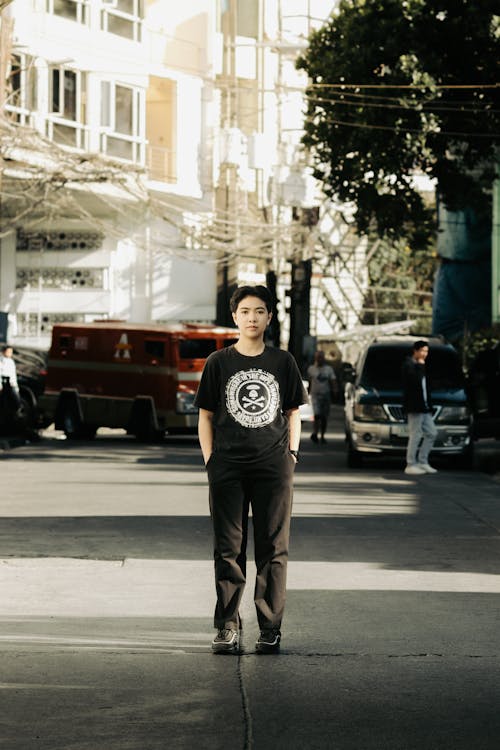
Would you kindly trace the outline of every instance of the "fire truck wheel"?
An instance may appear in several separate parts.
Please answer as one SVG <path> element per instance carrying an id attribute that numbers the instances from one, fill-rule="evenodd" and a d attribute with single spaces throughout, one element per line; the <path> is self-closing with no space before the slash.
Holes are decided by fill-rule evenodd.
<path id="1" fill-rule="evenodd" d="M 137 440 L 141 442 L 155 442 L 159 440 L 163 437 L 163 431 L 158 429 L 155 408 L 152 398 L 139 396 L 135 400 L 133 405 L 128 428 L 129 433 L 134 434 Z"/>

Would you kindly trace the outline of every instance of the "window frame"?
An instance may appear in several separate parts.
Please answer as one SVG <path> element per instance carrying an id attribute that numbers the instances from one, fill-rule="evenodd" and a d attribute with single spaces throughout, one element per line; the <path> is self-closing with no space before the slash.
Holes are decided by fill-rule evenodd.
<path id="1" fill-rule="evenodd" d="M 145 102 L 145 91 L 141 88 L 128 83 L 122 83 L 121 81 L 101 80 L 100 128 L 100 150 L 112 158 L 143 165 L 145 160 L 145 153 L 146 143 L 144 118 L 140 115 L 144 112 Z M 132 133 L 128 134 L 117 130 L 117 88 L 123 88 L 132 91 L 132 110 L 131 115 Z M 112 139 L 130 144 L 132 159 L 110 153 L 109 143 Z"/>
<path id="2" fill-rule="evenodd" d="M 63 65 L 48 65 L 48 83 L 49 101 L 46 119 L 46 133 L 49 138 L 60 145 L 81 150 L 87 150 L 89 130 L 86 121 L 86 106 L 87 76 L 86 72 Z M 75 120 L 65 114 L 65 85 L 66 74 L 71 74 L 75 79 Z M 63 143 L 55 138 L 58 126 L 72 129 L 75 133 L 75 142 L 71 144 Z M 54 93 L 54 81 L 56 72 L 58 75 L 58 109 L 53 109 Z"/>
<path id="3" fill-rule="evenodd" d="M 13 83 L 16 76 L 19 78 L 19 88 L 15 89 L 8 93 L 5 105 L 5 111 L 16 116 L 16 120 L 19 124 L 33 126 L 33 114 L 37 109 L 37 91 L 38 87 L 37 72 L 35 64 L 35 58 L 29 55 L 23 53 L 13 52 L 10 61 L 10 67 L 9 78 Z"/>
<path id="4" fill-rule="evenodd" d="M 142 29 L 144 21 L 144 4 L 143 0 L 132 0 L 134 8 L 132 13 L 118 9 L 119 0 L 101 0 L 101 30 L 107 33 L 111 33 L 127 40 L 140 43 L 142 40 Z M 120 19 L 127 22 L 131 25 L 132 35 L 126 36 L 109 29 L 109 23 L 110 19 Z"/>
<path id="5" fill-rule="evenodd" d="M 55 0 L 46 0 L 46 12 L 50 14 L 66 20 L 88 26 L 90 21 L 90 0 L 64 0 L 65 2 L 74 4 L 76 8 L 75 18 L 69 17 L 57 12 L 55 9 Z"/>

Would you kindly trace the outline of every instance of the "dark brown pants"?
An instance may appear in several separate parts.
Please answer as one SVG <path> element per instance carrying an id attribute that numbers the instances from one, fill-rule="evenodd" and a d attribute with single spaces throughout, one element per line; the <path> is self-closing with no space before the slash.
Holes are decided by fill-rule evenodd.
<path id="1" fill-rule="evenodd" d="M 225 460 L 223 454 L 213 453 L 207 465 L 210 493 L 210 506 L 214 535 L 214 559 L 217 600 L 214 621 L 215 628 L 238 628 L 238 612 L 246 581 L 246 555 L 249 506 L 252 510 L 255 557 L 257 571 L 254 595 L 259 629 L 280 628 L 284 610 L 286 594 L 286 580 L 292 501 L 292 487 L 295 462 L 288 451 L 269 458 L 265 464 L 236 464 Z"/>

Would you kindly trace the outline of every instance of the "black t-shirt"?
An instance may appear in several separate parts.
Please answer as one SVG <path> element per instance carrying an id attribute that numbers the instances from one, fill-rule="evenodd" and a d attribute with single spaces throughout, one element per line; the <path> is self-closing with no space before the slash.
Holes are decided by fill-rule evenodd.
<path id="1" fill-rule="evenodd" d="M 255 356 L 246 356 L 239 353 L 234 346 L 210 354 L 206 362 L 195 401 L 197 407 L 213 412 L 214 450 L 232 461 L 245 462 L 270 457 L 273 453 L 285 450 L 288 444 L 288 419 L 284 412 L 308 402 L 308 396 L 303 386 L 301 374 L 292 355 L 286 351 L 266 346 L 262 354 Z"/>

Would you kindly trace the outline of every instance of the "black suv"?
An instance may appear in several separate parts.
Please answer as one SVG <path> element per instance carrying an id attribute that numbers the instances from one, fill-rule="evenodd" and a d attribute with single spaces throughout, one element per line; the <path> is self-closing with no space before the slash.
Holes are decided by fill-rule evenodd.
<path id="1" fill-rule="evenodd" d="M 47 351 L 35 348 L 13 345 L 13 358 L 16 364 L 16 369 L 21 405 L 19 411 L 13 404 L 6 392 L 0 392 L 0 432 L 4 434 L 16 434 L 34 431 L 43 426 L 38 408 L 38 399 L 44 390 L 48 353 Z"/>
<path id="2" fill-rule="evenodd" d="M 498 343 L 480 351 L 473 360 L 468 370 L 468 392 L 474 415 L 474 438 L 495 438 L 500 441 L 500 344 Z"/>
<path id="3" fill-rule="evenodd" d="M 350 375 L 345 390 L 345 425 L 347 448 L 347 460 L 350 467 L 360 467 L 364 456 L 382 454 L 404 455 L 407 446 L 408 430 L 402 402 L 401 368 L 404 358 L 412 354 L 412 345 L 417 337 L 402 336 L 377 339 L 365 347 Z M 438 432 L 433 451 L 434 455 L 461 456 L 463 465 L 472 463 L 472 419 L 465 388 L 465 380 L 459 356 L 454 348 L 440 339 L 430 338 L 428 342 L 430 351 L 426 365 L 428 378 L 432 388 L 433 416 Z"/>

